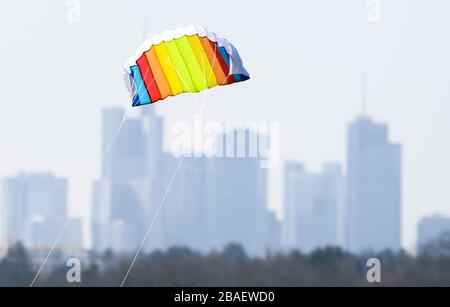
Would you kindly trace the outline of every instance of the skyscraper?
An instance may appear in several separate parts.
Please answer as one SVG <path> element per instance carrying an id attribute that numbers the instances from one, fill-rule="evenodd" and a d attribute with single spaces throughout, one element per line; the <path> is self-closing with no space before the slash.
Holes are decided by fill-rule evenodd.
<path id="1" fill-rule="evenodd" d="M 15 177 L 5 179 L 3 183 L 3 211 L 5 215 L 5 230 L 6 240 L 9 245 L 20 242 L 32 249 L 49 249 L 54 243 L 58 235 L 68 218 L 67 197 L 67 181 L 63 178 L 57 178 L 50 174 L 21 174 Z M 69 229 L 71 236 L 71 245 L 78 245 L 77 248 L 82 248 L 82 240 L 81 227 L 74 226 Z M 60 245 L 64 245 L 67 241 L 64 235 Z"/>
<path id="2" fill-rule="evenodd" d="M 350 124 L 348 132 L 348 168 L 346 226 L 346 246 L 351 252 L 378 251 L 386 249 L 399 250 L 401 242 L 401 145 L 390 143 L 388 139 L 388 130 L 386 125 L 373 122 L 370 118 L 360 117 Z"/>
<path id="3" fill-rule="evenodd" d="M 108 179 L 115 181 L 124 181 L 143 178 L 146 177 L 146 167 L 147 157 L 146 138 L 142 128 L 143 122 L 143 118 L 130 118 L 124 119 L 124 111 L 119 108 L 104 109 L 103 116 L 102 155 L 104 159 L 102 167 L 102 177 Z"/>
<path id="4" fill-rule="evenodd" d="M 102 150 L 102 175 L 100 179 L 94 182 L 93 192 L 92 221 L 93 248 L 100 251 L 110 248 L 120 252 L 130 252 L 138 248 L 144 235 L 148 219 L 151 213 L 155 211 L 154 207 L 161 195 L 162 149 L 162 120 L 150 110 L 143 110 L 141 116 L 134 118 L 125 118 L 123 108 L 108 108 L 103 111 Z"/>
<path id="5" fill-rule="evenodd" d="M 273 232 L 278 230 L 277 226 L 278 222 L 275 217 L 267 208 L 267 170 L 260 167 L 261 159 L 250 154 L 256 149 L 251 147 L 253 143 L 255 147 L 263 136 L 257 135 L 249 130 L 235 130 L 218 138 L 221 143 L 218 147 L 220 151 L 219 156 L 210 161 L 210 173 L 207 183 L 209 187 L 208 204 L 208 218 L 210 237 L 210 247 L 215 248 L 221 248 L 225 245 L 232 242 L 241 244 L 249 253 L 261 255 L 265 250 L 272 249 L 277 245 L 273 237 Z"/>
<path id="6" fill-rule="evenodd" d="M 144 245 L 145 250 L 175 246 L 187 246 L 203 252 L 222 248 L 227 244 L 233 242 L 242 244 L 251 254 L 261 254 L 267 249 L 277 247 L 279 231 L 278 221 L 267 208 L 266 170 L 260 167 L 261 158 L 250 156 L 250 144 L 254 144 L 258 136 L 246 130 L 230 132 L 226 137 L 218 137 L 225 142 L 219 148 L 233 151 L 231 157 L 226 156 L 224 151 L 219 157 L 185 157 L 179 165 L 180 159 L 163 150 L 162 137 L 163 122 L 154 112 L 152 108 L 143 108 L 141 116 L 123 121 L 123 109 L 113 108 L 103 111 L 103 156 L 102 177 L 94 183 L 92 232 L 94 250 L 101 251 L 110 248 L 119 252 L 130 252 L 136 250 L 140 245 L 148 227 L 152 225 L 151 233 Z M 157 213 L 155 222 L 151 223 Z"/>
<path id="7" fill-rule="evenodd" d="M 208 218 L 212 204 L 208 202 L 208 196 L 212 187 L 209 182 L 211 175 L 208 170 L 208 166 L 211 161 L 203 157 L 184 157 L 174 178 L 161 210 L 158 222 L 162 224 L 161 228 L 164 238 L 162 247 L 167 248 L 174 246 L 187 246 L 196 250 L 205 252 L 209 250 L 209 240 L 211 232 L 208 226 L 209 221 Z M 164 164 L 166 170 L 163 175 L 162 180 L 167 186 L 174 175 L 176 169 L 181 158 L 177 158 L 167 155 Z"/>
<path id="8" fill-rule="evenodd" d="M 258 136 L 248 130 L 232 131 L 226 135 L 219 135 L 218 140 L 223 142 L 220 148 L 224 151 L 216 157 L 184 157 L 165 200 L 159 218 L 155 224 L 161 223 L 163 242 L 162 247 L 167 248 L 171 246 L 187 246 L 203 252 L 207 252 L 213 249 L 221 249 L 230 243 L 240 243 L 251 255 L 262 254 L 265 250 L 278 248 L 279 231 L 278 222 L 272 213 L 267 209 L 266 170 L 260 167 L 260 158 L 249 156 L 249 143 L 257 141 Z M 167 154 L 164 158 L 164 171 L 159 180 L 167 186 L 176 169 L 180 159 Z M 225 150 L 231 150 L 230 156 L 225 157 Z M 237 155 L 238 150 L 243 156 Z"/>
<path id="9" fill-rule="evenodd" d="M 306 171 L 302 165 L 294 162 L 287 162 L 285 168 L 284 210 L 283 231 L 283 246 L 287 249 L 299 249 L 303 252 L 310 252 L 320 247 L 331 246 L 342 246 L 342 233 L 343 221 L 342 217 L 344 190 L 344 180 L 341 171 L 340 165 L 335 163 L 328 163 L 324 165 L 322 173 L 314 173 Z"/>

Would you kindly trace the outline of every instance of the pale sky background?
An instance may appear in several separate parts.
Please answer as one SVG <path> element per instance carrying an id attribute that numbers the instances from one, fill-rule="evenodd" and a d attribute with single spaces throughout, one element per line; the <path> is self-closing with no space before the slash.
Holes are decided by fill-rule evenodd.
<path id="1" fill-rule="evenodd" d="M 81 0 L 81 23 L 70 24 L 67 20 L 66 0 L 17 0 L 0 2 L 0 177 L 12 176 L 19 171 L 49 171 L 70 179 L 69 198 L 72 215 L 89 217 L 91 183 L 99 174 L 101 119 L 101 108 L 117 105 L 128 107 L 128 95 L 122 79 L 122 65 L 143 40 L 143 16 L 146 11 L 149 17 L 148 36 L 192 23 L 200 24 L 224 36 L 236 45 L 252 78 L 249 82 L 209 93 L 204 115 L 206 120 L 280 121 L 281 134 L 280 157 L 304 162 L 309 169 L 318 170 L 323 161 L 345 161 L 347 124 L 360 112 L 360 75 L 365 70 L 368 76 L 368 113 L 377 121 L 389 123 L 390 139 L 403 145 L 403 246 L 409 249 L 413 247 L 416 235 L 416 224 L 421 217 L 435 213 L 450 214 L 450 52 L 449 29 L 450 0 L 381 0 L 381 23 L 371 24 L 366 21 L 366 0 L 252 1 L 143 1 Z M 196 107 L 189 96 L 185 95 L 157 104 L 157 112 L 165 118 L 168 126 L 176 120 L 192 120 Z M 281 205 L 281 163 L 271 180 L 271 206 L 279 209 Z"/>

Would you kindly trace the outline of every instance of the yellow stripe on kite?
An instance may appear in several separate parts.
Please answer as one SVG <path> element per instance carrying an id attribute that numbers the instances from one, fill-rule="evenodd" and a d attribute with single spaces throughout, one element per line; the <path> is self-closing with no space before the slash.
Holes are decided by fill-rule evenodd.
<path id="1" fill-rule="evenodd" d="M 184 92 L 195 92 L 197 91 L 193 82 L 180 51 L 177 46 L 176 42 L 174 40 L 163 43 L 166 47 L 172 63 L 176 71 L 181 82 L 182 87 Z"/>
<path id="2" fill-rule="evenodd" d="M 183 37 L 175 39 L 176 44 L 179 50 L 189 72 L 191 78 L 198 92 L 207 89 L 205 80 L 203 72 L 197 61 L 196 57 L 194 53 L 186 36 L 181 36 Z"/>
<path id="3" fill-rule="evenodd" d="M 165 43 L 160 43 L 162 44 L 152 46 L 155 50 L 162 68 L 166 77 L 170 87 L 172 95 L 175 95 L 183 93 L 183 88 L 181 82 L 175 69 L 173 64 L 172 64 L 170 56 L 166 47 Z"/>
<path id="4" fill-rule="evenodd" d="M 193 35 L 187 37 L 193 51 L 202 70 L 205 79 L 207 83 L 207 87 L 210 88 L 214 87 L 218 85 L 216 78 L 210 63 L 204 49 L 198 36 L 199 35 Z"/>

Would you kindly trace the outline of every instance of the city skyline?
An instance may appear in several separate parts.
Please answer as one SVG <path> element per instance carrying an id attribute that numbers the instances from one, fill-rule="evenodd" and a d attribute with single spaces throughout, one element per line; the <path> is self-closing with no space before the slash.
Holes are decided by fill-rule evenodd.
<path id="1" fill-rule="evenodd" d="M 275 250 L 274 246 L 278 246 L 278 225 L 274 215 L 269 213 L 267 205 L 267 171 L 259 166 L 260 158 L 250 156 L 250 142 L 258 136 L 245 129 L 243 134 L 233 130 L 224 137 L 217 135 L 217 139 L 223 141 L 222 146 L 218 146 L 218 150 L 222 150 L 221 157 L 177 157 L 162 148 L 161 142 L 163 131 L 164 121 L 150 109 L 143 109 L 140 117 L 122 122 L 124 110 L 119 108 L 104 109 L 102 119 L 103 124 L 102 135 L 103 160 L 102 176 L 94 182 L 92 233 L 94 250 L 101 252 L 107 249 L 122 252 L 132 252 L 143 243 L 144 250 L 165 249 L 175 245 L 186 246 L 205 252 L 215 249 L 221 249 L 233 242 L 242 244 L 252 255 L 262 255 L 266 249 Z M 225 153 L 231 149 L 237 152 L 239 143 L 244 143 L 243 153 L 245 157 L 225 157 Z M 149 240 L 144 242 L 148 230 Z"/>
<path id="2" fill-rule="evenodd" d="M 2 179 L 1 184 L 2 197 L 0 201 L 0 210 L 2 214 L 0 218 L 0 244 L 9 247 L 21 242 L 27 248 L 44 251 L 49 250 L 58 240 L 58 234 L 62 234 L 57 246 L 64 250 L 83 250 L 82 220 L 78 219 L 72 219 L 70 224 L 65 225 L 69 218 L 67 204 L 67 178 L 54 177 L 51 173 L 33 174 L 25 174 L 21 173 L 14 177 Z"/>
<path id="3" fill-rule="evenodd" d="M 222 121 L 235 120 L 279 121 L 281 125 L 281 159 L 278 168 L 271 173 L 273 192 L 269 197 L 269 205 L 281 215 L 282 171 L 284 163 L 291 160 L 302 161 L 309 170 L 318 171 L 323 161 L 338 161 L 346 171 L 345 126 L 360 112 L 360 74 L 367 71 L 367 113 L 377 121 L 389 123 L 392 140 L 404 144 L 404 184 L 403 247 L 412 250 L 416 243 L 416 225 L 422 217 L 437 213 L 449 215 L 450 195 L 446 192 L 450 174 L 450 146 L 444 141 L 450 138 L 448 75 L 450 45 L 444 38 L 450 25 L 446 14 L 450 9 L 450 3 L 442 1 L 431 6 L 422 0 L 383 2 L 381 22 L 369 24 L 365 2 L 321 0 L 317 2 L 305 1 L 266 2 L 260 8 L 256 17 L 252 3 L 230 2 L 241 10 L 233 11 L 233 17 L 242 22 L 253 16 L 248 24 L 236 23 L 230 24 L 228 15 L 206 14 L 184 2 L 151 3 L 135 0 L 124 3 L 101 0 L 92 2 L 81 1 L 82 20 L 78 23 L 68 21 L 66 2 L 46 2 L 24 1 L 18 2 L 6 1 L 0 5 L 0 31 L 4 40 L 0 65 L 9 73 L 0 76 L 2 108 L 0 126 L 2 157 L 0 164 L 0 178 L 11 177 L 21 171 L 38 172 L 49 171 L 58 176 L 70 178 L 68 206 L 71 214 L 88 219 L 92 179 L 99 177 L 99 130 L 101 109 L 109 105 L 128 106 L 129 100 L 122 78 L 121 68 L 124 61 L 144 39 L 164 30 L 193 23 L 202 24 L 219 33 L 225 33 L 230 40 L 236 43 L 252 77 L 246 86 L 234 86 L 222 91 L 211 91 L 206 102 L 205 119 Z M 154 106 L 170 128 L 177 121 L 190 119 L 196 108 L 189 97 L 179 97 L 176 102 L 169 100 Z M 28 82 L 24 91 L 22 82 L 24 71 L 36 82 Z M 219 4 L 198 2 L 199 6 L 220 10 Z M 147 27 L 142 26 L 142 14 L 150 16 Z M 34 57 L 28 57 L 29 45 L 35 46 Z M 154 11 L 169 11 L 173 14 L 153 14 Z M 271 62 L 269 55 L 284 55 Z M 162 142 L 167 149 L 167 132 Z"/>
<path id="4" fill-rule="evenodd" d="M 350 174 L 344 173 L 340 163 L 324 162 L 321 173 L 311 172 L 298 162 L 290 161 L 285 164 L 284 197 L 285 217 L 279 221 L 268 209 L 267 200 L 269 192 L 267 171 L 259 165 L 260 158 L 249 157 L 251 140 L 258 137 L 247 129 L 243 135 L 234 129 L 228 137 L 216 136 L 225 143 L 218 147 L 224 153 L 228 150 L 226 142 L 231 141 L 233 150 L 237 151 L 239 142 L 245 144 L 244 158 L 208 157 L 185 158 L 185 163 L 178 174 L 161 215 L 155 224 L 152 239 L 145 243 L 145 250 L 164 249 L 176 245 L 187 246 L 205 252 L 215 249 L 220 249 L 232 242 L 241 243 L 252 254 L 262 254 L 265 249 L 280 250 L 298 249 L 307 253 L 324 246 L 339 246 L 352 252 L 380 251 L 386 248 L 398 251 L 400 247 L 401 203 L 401 145 L 389 143 L 388 126 L 371 121 L 367 116 L 360 116 L 348 125 L 349 165 L 353 165 Z M 112 107 L 103 110 L 102 149 L 102 175 L 94 184 L 92 199 L 93 218 L 91 232 L 88 236 L 93 238 L 93 250 L 103 251 L 109 248 L 121 252 L 133 252 L 144 237 L 146 226 L 156 213 L 156 207 L 170 178 L 172 170 L 178 168 L 177 163 L 179 159 L 163 149 L 161 140 L 165 121 L 150 109 L 142 111 L 140 116 L 123 121 L 125 109 Z M 24 215 L 21 203 L 12 204 L 23 199 L 29 199 L 10 187 L 14 182 L 31 182 L 34 186 L 43 180 L 52 182 L 53 176 L 49 174 L 30 174 L 4 180 L 2 208 L 18 207 L 17 212 L 25 217 L 45 226 L 45 220 L 53 217 L 55 202 L 42 203 L 43 209 Z M 64 211 L 57 219 L 61 227 L 67 216 L 66 179 L 55 179 L 64 183 L 61 197 L 48 191 L 47 199 L 58 198 L 63 205 L 58 209 Z M 8 232 L 18 235 L 28 247 L 34 246 L 16 229 L 25 230 L 11 218 L 7 224 L 16 227 Z M 370 235 L 358 243 L 348 237 L 349 232 L 364 235 L 367 230 Z M 364 220 L 363 216 L 367 216 L 363 228 L 355 231 L 355 221 Z M 355 196 L 362 191 L 368 194 L 355 204 Z M 380 232 L 377 225 L 382 220 L 386 233 Z M 263 245 L 253 245 L 261 237 L 267 239 Z M 41 184 L 43 191 L 37 191 L 41 194 L 53 186 Z M 44 246 L 50 246 L 52 238 L 46 238 Z M 393 216 L 392 225 L 385 223 Z M 363 191 L 355 182 L 365 186 Z M 53 235 L 58 232 L 56 228 L 51 231 Z M 172 228 L 173 224 L 183 228 Z M 246 240 L 243 232 L 250 236 Z M 40 205 L 39 198 L 34 206 Z M 236 207 L 227 208 L 231 204 Z"/>

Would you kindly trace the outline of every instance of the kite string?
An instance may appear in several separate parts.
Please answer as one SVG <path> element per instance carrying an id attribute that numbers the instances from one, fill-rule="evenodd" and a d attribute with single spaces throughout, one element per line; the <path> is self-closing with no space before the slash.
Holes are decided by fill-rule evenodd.
<path id="1" fill-rule="evenodd" d="M 60 240 L 63 236 L 68 226 L 72 219 L 72 217 L 68 217 L 66 220 L 52 246 L 50 250 L 44 259 L 37 272 L 30 284 L 30 287 L 33 287 L 35 283 L 40 275 L 42 270 L 46 264 L 49 258 L 53 252 Z M 101 159 L 101 161 L 100 165 L 103 166 L 103 164 L 106 158 L 109 153 L 112 146 L 115 141 L 116 138 L 123 126 L 127 118 L 127 114 L 130 109 L 130 107 L 128 107 L 124 113 L 122 120 L 115 132 L 106 149 Z"/>
<path id="2" fill-rule="evenodd" d="M 101 159 L 101 166 L 102 166 L 105 159 L 109 153 L 110 150 L 115 140 L 123 126 L 127 119 L 127 115 L 128 113 L 131 109 L 131 107 L 127 103 L 128 106 L 124 113 L 123 117 L 111 140 Z M 143 77 L 143 80 L 139 86 L 136 92 L 136 94 L 139 92 L 144 84 L 144 81 L 148 74 L 150 70 L 148 67 Z M 152 81 L 148 86 L 151 86 L 155 80 L 155 76 Z M 131 104 L 133 104 L 133 97 L 128 98 L 130 99 Z M 157 76 L 161 71 L 161 69 L 157 72 Z"/>
<path id="3" fill-rule="evenodd" d="M 150 224 L 147 229 L 143 239 L 130 265 L 120 286 L 123 287 L 142 249 L 144 244 L 152 229 L 154 224 L 156 221 L 163 206 L 166 197 L 174 181 L 183 160 L 183 157 L 181 157 L 174 172 L 163 196 L 159 204 L 156 212 Z M 191 97 L 201 113 L 203 110 L 198 104 L 198 102 L 194 94 L 190 89 L 186 82 L 170 59 L 169 56 L 166 61 L 173 67 L 177 74 L 180 79 L 181 79 L 185 86 L 189 91 Z M 208 85 L 211 80 L 212 76 L 212 70 L 209 76 Z M 213 59 L 212 65 L 214 65 L 216 58 L 216 52 Z M 206 94 L 203 97 L 203 106 L 206 99 Z M 204 60 L 202 54 L 202 59 L 203 69 L 204 67 Z M 206 75 L 204 75 L 205 84 L 206 86 Z"/>
<path id="4" fill-rule="evenodd" d="M 165 200 L 170 190 L 177 175 L 179 169 L 183 161 L 184 157 L 182 156 L 179 160 L 174 172 L 170 180 L 163 196 L 159 204 L 151 222 L 148 226 L 140 245 L 126 274 L 121 283 L 120 287 L 123 287 L 141 251 L 147 238 L 152 230 L 153 226 L 156 221 L 163 206 Z"/>
<path id="5" fill-rule="evenodd" d="M 42 263 L 38 271 L 30 284 L 30 287 L 33 287 L 46 263 L 56 247 L 63 235 L 72 218 L 69 217 L 64 224 L 62 228 L 52 246 L 52 247 Z M 102 168 L 104 162 L 110 151 L 117 137 L 125 123 L 127 119 L 127 115 L 131 108 L 128 103 L 128 107 L 124 113 L 121 121 L 102 156 L 100 164 Z M 144 82 L 142 82 L 139 87 L 137 91 L 139 91 Z M 144 77 L 144 78 L 148 75 L 148 69 Z M 130 102 L 133 103 L 132 97 L 130 97 Z"/>
<path id="6" fill-rule="evenodd" d="M 103 166 L 103 163 L 110 151 L 115 140 L 123 126 L 126 120 L 126 116 L 128 111 L 128 108 L 127 110 L 124 114 L 122 119 L 114 134 L 109 143 L 101 159 L 100 165 Z"/>
<path id="7" fill-rule="evenodd" d="M 128 106 L 119 125 L 114 134 L 101 160 L 101 165 L 102 165 L 112 146 L 114 142 L 125 122 L 127 118 L 127 114 L 132 109 Z M 143 82 L 141 82 L 137 91 L 138 92 L 144 84 L 144 80 L 147 76 L 150 71 L 150 68 L 148 67 L 143 77 Z M 154 83 L 157 76 L 161 73 L 162 69 L 161 67 L 158 72 L 155 74 L 153 79 L 149 84 L 148 86 L 145 87 L 149 87 Z M 130 102 L 133 103 L 132 97 L 130 97 Z"/>
<path id="8" fill-rule="evenodd" d="M 34 277 L 29 287 L 33 287 L 39 276 L 49 257 L 50 257 L 59 241 L 63 235 L 67 227 L 71 220 L 70 216 L 66 221 L 61 230 L 58 236 L 53 244 L 51 249 L 44 260 L 39 269 L 37 273 Z M 127 119 L 127 114 L 131 108 L 129 106 L 124 113 L 121 121 L 102 156 L 100 164 L 103 166 L 103 164 L 110 152 L 113 145 L 125 123 Z M 174 68 L 180 78 L 188 89 L 195 103 L 201 112 L 203 112 L 197 101 L 190 88 L 180 74 L 168 57 L 169 62 Z M 160 209 L 169 190 L 175 177 L 182 160 L 180 160 L 173 177 L 164 197 L 161 202 L 159 209 Z M 150 70 L 148 67 L 143 77 L 143 79 L 136 92 L 136 96 L 138 94 L 145 82 L 144 82 Z M 162 68 L 160 68 L 156 75 L 147 87 L 152 85 L 155 81 L 157 76 L 162 72 Z M 122 286 L 131 269 L 131 266 L 122 284 Z M 154 222 L 153 221 L 148 230 L 149 233 Z M 139 249 L 133 262 L 133 264 L 140 251 Z M 130 102 L 133 103 L 133 97 L 130 96 Z M 147 232 L 142 244 L 144 243 L 148 234 Z M 154 218 L 154 221 L 157 217 L 157 213 Z M 216 57 L 215 55 L 213 63 L 214 63 Z M 140 249 L 143 247 L 141 245 Z"/>
<path id="9" fill-rule="evenodd" d="M 101 165 L 102 165 L 112 146 L 114 142 L 125 122 L 127 118 L 127 114 L 132 109 L 128 106 L 119 125 L 114 134 L 103 156 L 101 160 Z M 141 82 L 137 91 L 138 92 L 140 91 L 142 86 L 144 85 L 144 81 L 150 71 L 150 68 L 148 67 L 143 77 L 143 82 Z M 155 81 L 157 76 L 162 72 L 162 68 L 160 67 L 158 71 L 154 76 L 153 80 L 150 82 L 148 86 L 146 84 L 146 87 L 150 87 Z M 130 97 L 130 102 L 133 103 L 132 97 Z"/>
<path id="10" fill-rule="evenodd" d="M 63 234 L 65 230 L 69 224 L 71 220 L 70 218 L 66 220 L 66 221 L 59 233 L 56 240 L 55 241 L 52 246 L 49 253 L 47 255 L 33 279 L 30 285 L 30 287 L 33 287 L 42 270 L 51 254 L 55 248 Z"/>

